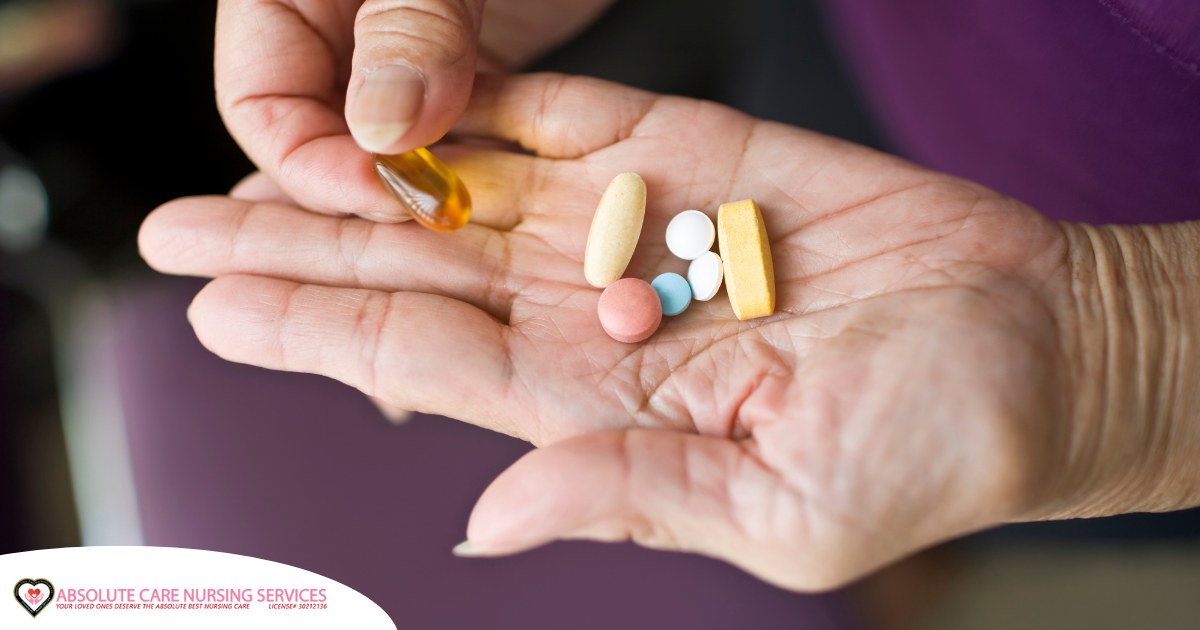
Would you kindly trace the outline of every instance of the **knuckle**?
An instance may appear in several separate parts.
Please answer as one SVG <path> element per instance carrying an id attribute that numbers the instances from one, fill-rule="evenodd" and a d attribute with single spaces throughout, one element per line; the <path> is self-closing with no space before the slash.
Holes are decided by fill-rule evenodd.
<path id="1" fill-rule="evenodd" d="M 474 47 L 459 45 L 464 42 L 474 43 L 478 30 L 478 21 L 471 9 L 462 3 L 426 0 L 369 0 L 362 5 L 355 22 L 356 56 L 364 45 L 368 52 L 387 53 L 402 53 L 418 62 L 423 58 L 434 58 L 447 65 L 453 65 L 463 60 Z"/>

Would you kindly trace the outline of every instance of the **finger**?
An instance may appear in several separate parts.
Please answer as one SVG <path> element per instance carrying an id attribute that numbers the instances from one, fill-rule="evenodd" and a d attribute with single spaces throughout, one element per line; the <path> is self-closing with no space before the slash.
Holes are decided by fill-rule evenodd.
<path id="1" fill-rule="evenodd" d="M 411 419 L 414 414 L 412 411 L 403 409 L 395 406 L 378 397 L 372 396 L 367 396 L 371 401 L 379 410 L 390 423 L 398 425 L 405 424 Z"/>
<path id="2" fill-rule="evenodd" d="M 535 209 L 562 202 L 563 189 L 560 185 L 564 179 L 573 176 L 544 160 L 506 150 L 487 149 L 465 144 L 446 144 L 435 147 L 435 152 L 460 178 L 468 190 L 472 205 L 470 222 L 502 230 L 512 229 Z"/>
<path id="3" fill-rule="evenodd" d="M 358 13 L 354 28 L 355 44 L 345 115 L 354 138 L 363 149 L 377 153 L 394 154 L 433 143 L 448 131 L 468 103 L 475 71 L 477 43 L 484 0 L 366 0 Z"/>
<path id="4" fill-rule="evenodd" d="M 612 4 L 614 0 L 573 0 L 566 2 L 559 0 L 489 0 L 485 7 L 479 41 L 481 70 L 489 67 L 501 69 L 519 68 L 555 46 L 563 43 L 575 36 Z"/>
<path id="5" fill-rule="evenodd" d="M 508 393 L 507 328 L 476 308 L 458 301 L 430 294 L 329 288 L 261 277 L 234 275 L 213 280 L 196 296 L 187 315 L 203 345 L 224 359 L 273 369 L 321 374 L 349 384 L 396 407 L 458 418 L 516 434 L 509 424 L 499 421 Z"/>
<path id="6" fill-rule="evenodd" d="M 241 180 L 230 190 L 229 197 L 254 202 L 268 202 L 291 205 L 295 205 L 295 202 L 261 171 L 255 171 Z"/>
<path id="7" fill-rule="evenodd" d="M 342 111 L 350 59 L 353 50 L 352 27 L 358 5 L 353 1 L 285 2 L 274 0 L 221 0 L 218 6 L 215 58 L 216 100 L 227 127 L 251 160 L 299 204 L 310 210 L 334 214 L 354 213 L 386 220 L 406 215 L 403 207 L 390 196 L 374 176 L 369 157 L 350 137 Z"/>
<path id="8" fill-rule="evenodd" d="M 481 308 L 506 321 L 513 293 L 506 263 L 504 235 L 483 227 L 469 225 L 451 234 L 435 233 L 414 223 L 384 224 L 351 217 L 336 218 L 313 215 L 295 207 L 272 203 L 257 203 L 218 196 L 177 199 L 157 209 L 144 222 L 138 237 L 143 258 L 154 268 L 165 273 L 213 277 L 230 274 L 256 274 L 327 286 L 393 291 L 420 291 L 457 299 Z"/>
<path id="9" fill-rule="evenodd" d="M 795 547 L 805 534 L 804 514 L 797 508 L 798 498 L 740 442 L 668 431 L 636 429 L 586 434 L 529 453 L 501 475 L 486 490 L 473 510 L 468 527 L 468 543 L 455 551 L 461 555 L 500 555 L 527 549 L 559 538 L 616 541 L 631 539 L 644 546 L 698 552 L 732 562 L 779 586 L 808 590 L 833 586 L 821 572 L 798 566 L 797 559 L 805 557 Z"/>
<path id="10" fill-rule="evenodd" d="M 468 187 L 472 203 L 470 222 L 503 230 L 510 229 L 522 220 L 530 208 L 552 207 L 563 202 L 563 184 L 578 181 L 578 173 L 559 166 L 551 167 L 549 162 L 506 150 L 483 149 L 468 144 L 445 144 L 434 148 L 437 155 L 455 171 Z M 232 188 L 229 197 L 254 202 L 266 202 L 300 206 L 264 173 L 259 171 L 250 174 Z"/>
<path id="11" fill-rule="evenodd" d="M 654 107 L 659 97 L 651 93 L 598 79 L 547 73 L 506 76 L 479 75 L 470 103 L 455 128 L 456 133 L 494 137 L 516 142 L 544 157 L 577 158 L 630 137 L 638 124 Z"/>

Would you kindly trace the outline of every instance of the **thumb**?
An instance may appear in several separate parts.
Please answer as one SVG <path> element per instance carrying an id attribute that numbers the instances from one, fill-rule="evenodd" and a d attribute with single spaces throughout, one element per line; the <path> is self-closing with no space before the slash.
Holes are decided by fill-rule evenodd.
<path id="1" fill-rule="evenodd" d="M 467 541 L 454 550 L 460 556 L 495 556 L 519 552 L 558 539 L 588 539 L 613 542 L 631 539 L 646 547 L 696 552 L 729 561 L 777 585 L 803 590 L 833 587 L 805 569 L 795 546 L 806 537 L 799 499 L 743 445 L 726 439 L 657 430 L 635 429 L 587 434 L 530 452 L 496 479 L 483 494 L 470 516 Z"/>
<path id="2" fill-rule="evenodd" d="M 359 10 L 355 25 L 355 46 L 345 112 L 350 131 L 361 148 L 371 152 L 394 154 L 433 143 L 449 130 L 465 108 L 470 94 L 475 71 L 477 42 L 484 0 L 366 0 Z"/>

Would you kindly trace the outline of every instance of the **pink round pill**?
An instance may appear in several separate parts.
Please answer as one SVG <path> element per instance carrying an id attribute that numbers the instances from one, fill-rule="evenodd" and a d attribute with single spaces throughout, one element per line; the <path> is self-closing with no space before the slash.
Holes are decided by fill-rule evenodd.
<path id="1" fill-rule="evenodd" d="M 625 343 L 636 343 L 644 340 L 654 333 L 662 320 L 662 308 L 658 294 L 647 282 L 634 278 L 624 278 L 610 285 L 603 291 L 598 304 L 598 315 L 602 326 L 607 334 L 615 340 Z"/>

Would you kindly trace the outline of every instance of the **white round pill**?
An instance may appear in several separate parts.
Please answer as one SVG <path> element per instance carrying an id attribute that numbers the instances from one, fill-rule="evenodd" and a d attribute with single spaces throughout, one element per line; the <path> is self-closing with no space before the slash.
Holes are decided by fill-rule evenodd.
<path id="1" fill-rule="evenodd" d="M 715 239 L 716 233 L 713 223 L 708 216 L 698 210 L 687 210 L 675 216 L 670 222 L 666 230 L 666 243 L 669 249 L 675 256 L 687 260 L 695 260 L 710 250 Z"/>
<path id="2" fill-rule="evenodd" d="M 698 258 L 692 261 L 687 272 L 687 279 L 692 291 L 694 300 L 705 301 L 712 299 L 718 291 L 722 283 L 723 277 L 723 267 L 721 257 L 716 252 L 707 252 Z"/>

